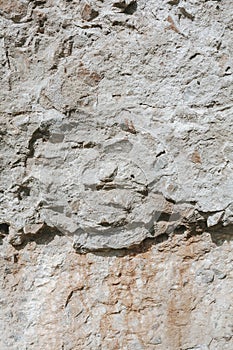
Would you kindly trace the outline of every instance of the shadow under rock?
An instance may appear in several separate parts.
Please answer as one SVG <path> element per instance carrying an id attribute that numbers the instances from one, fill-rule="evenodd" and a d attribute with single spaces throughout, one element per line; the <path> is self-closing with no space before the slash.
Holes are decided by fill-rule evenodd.
<path id="1" fill-rule="evenodd" d="M 163 242 L 167 241 L 169 237 L 168 234 L 164 233 L 154 238 L 147 238 L 139 244 L 134 246 L 132 246 L 129 248 L 116 249 L 110 248 L 103 249 L 95 251 L 87 251 L 84 253 L 81 254 L 90 253 L 91 253 L 97 256 L 108 257 L 116 257 L 135 256 L 144 253 L 150 250 L 152 246 L 156 245 Z M 75 251 L 79 254 L 81 252 Z"/>
<path id="2" fill-rule="evenodd" d="M 233 241 L 233 224 L 227 225 L 229 226 L 224 226 L 220 223 L 212 227 L 208 228 L 205 220 L 194 223 L 183 223 L 175 228 L 173 232 L 166 232 L 156 237 L 147 238 L 138 245 L 132 246 L 130 248 L 116 249 L 108 248 L 110 249 L 104 249 L 93 251 L 88 250 L 84 251 L 76 249 L 77 254 L 82 254 L 91 253 L 98 256 L 109 257 L 114 257 L 135 256 L 146 252 L 150 250 L 152 246 L 157 245 L 166 241 L 174 235 L 184 235 L 184 239 L 188 239 L 193 236 L 199 236 L 206 232 L 210 234 L 212 241 L 216 246 L 220 246 L 226 241 L 228 242 Z M 23 244 L 15 247 L 18 251 L 22 249 L 30 242 L 34 242 L 39 245 L 44 245 L 48 244 L 54 240 L 56 236 L 64 236 L 64 234 L 56 228 L 44 224 L 42 228 L 35 234 L 29 234 L 24 236 Z"/>
<path id="3" fill-rule="evenodd" d="M 211 236 L 212 241 L 218 246 L 220 246 L 226 241 L 228 242 L 233 241 L 233 224 L 230 224 L 226 226 L 224 226 L 220 223 L 210 228 L 209 228 L 207 232 L 209 232 Z"/>
<path id="4" fill-rule="evenodd" d="M 16 251 L 17 250 L 20 250 L 27 246 L 28 243 L 33 242 L 34 242 L 39 245 L 44 245 L 48 244 L 54 240 L 56 236 L 64 236 L 57 228 L 51 227 L 45 224 L 36 234 L 28 234 L 24 236 L 23 242 L 21 245 L 15 246 Z"/>
<path id="5" fill-rule="evenodd" d="M 224 226 L 220 223 L 212 227 L 207 227 L 207 220 L 202 220 L 194 223 L 183 223 L 175 228 L 171 235 L 167 232 L 160 235 L 156 237 L 147 238 L 138 245 L 133 246 L 128 249 L 127 248 L 121 249 L 104 249 L 97 251 L 87 251 L 84 253 L 91 253 L 98 256 L 109 257 L 114 257 L 135 256 L 139 254 L 144 253 L 150 250 L 152 246 L 162 243 L 166 241 L 174 235 L 183 235 L 186 240 L 194 236 L 201 236 L 205 232 L 209 233 L 212 241 L 216 246 L 220 246 L 226 241 L 228 242 L 233 241 L 233 224 L 227 225 L 229 226 Z"/>

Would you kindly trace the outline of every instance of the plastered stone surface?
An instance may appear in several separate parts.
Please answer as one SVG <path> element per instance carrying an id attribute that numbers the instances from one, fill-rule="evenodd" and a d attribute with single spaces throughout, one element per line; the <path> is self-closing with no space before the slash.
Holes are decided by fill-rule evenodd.
<path id="1" fill-rule="evenodd" d="M 112 0 L 90 1 L 60 0 L 24 1 L 0 1 L 0 68 L 1 80 L 0 103 L 0 175 L 1 309 L 1 349 L 65 349 L 90 349 L 229 350 L 233 348 L 232 283 L 233 193 L 233 100 L 232 23 L 233 5 L 230 0 L 118 1 Z"/>

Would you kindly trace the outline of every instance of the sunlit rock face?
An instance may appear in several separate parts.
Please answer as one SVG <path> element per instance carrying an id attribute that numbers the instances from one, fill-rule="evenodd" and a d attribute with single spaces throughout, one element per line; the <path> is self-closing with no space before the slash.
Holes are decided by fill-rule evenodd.
<path id="1" fill-rule="evenodd" d="M 81 1 L 49 0 L 38 1 L 0 0 L 0 67 L 1 79 L 0 102 L 0 192 L 1 305 L 0 318 L 1 333 L 0 348 L 4 350 L 48 349 L 79 350 L 151 349 L 166 350 L 233 350 L 232 258 L 233 214 L 233 104 L 232 21 L 233 5 L 231 1 L 174 0 L 170 1 L 122 0 Z"/>

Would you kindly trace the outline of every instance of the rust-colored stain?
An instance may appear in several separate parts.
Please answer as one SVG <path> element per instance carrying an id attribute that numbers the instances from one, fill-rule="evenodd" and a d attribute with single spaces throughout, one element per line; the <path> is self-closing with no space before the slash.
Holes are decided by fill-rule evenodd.
<path id="1" fill-rule="evenodd" d="M 182 345 L 184 340 L 183 333 L 183 329 L 189 324 L 192 308 L 192 301 L 193 297 L 191 291 L 189 283 L 189 273 L 188 271 L 190 267 L 190 263 L 186 263 L 183 265 L 178 267 L 174 273 L 176 275 L 177 283 L 176 289 L 169 291 L 169 297 L 167 307 L 167 330 L 168 328 L 167 336 L 170 341 L 170 346 L 173 346 L 174 349 L 180 349 Z"/>
<path id="2" fill-rule="evenodd" d="M 180 34 L 180 30 L 176 27 L 175 23 L 171 16 L 170 15 L 167 17 L 167 21 L 171 24 L 169 26 L 164 29 L 167 29 L 165 30 L 170 29 L 174 31 L 179 34 Z"/>
<path id="3" fill-rule="evenodd" d="M 125 130 L 133 134 L 136 134 L 137 132 L 134 125 L 132 121 L 127 119 L 126 117 L 124 121 L 124 126 Z"/>
<path id="4" fill-rule="evenodd" d="M 82 9 L 81 11 L 81 15 L 82 19 L 86 21 L 90 21 L 94 19 L 98 16 L 99 13 L 88 4 L 85 4 Z"/>
<path id="5" fill-rule="evenodd" d="M 102 78 L 97 72 L 93 72 L 88 69 L 84 67 L 80 67 L 77 73 L 78 78 L 81 78 L 87 85 L 94 86 L 98 84 L 101 80 Z"/>
<path id="6" fill-rule="evenodd" d="M 40 297 L 41 309 L 36 319 L 36 330 L 41 342 L 46 341 L 55 349 L 61 348 L 61 344 L 66 344 L 75 349 L 81 349 L 88 339 L 92 339 L 98 335 L 100 343 L 109 350 L 125 349 L 134 346 L 130 342 L 133 338 L 143 349 L 154 350 L 157 343 L 164 348 L 179 350 L 184 345 L 191 320 L 192 313 L 197 303 L 197 297 L 193 288 L 194 278 L 192 268 L 193 262 L 205 254 L 207 243 L 199 236 L 184 239 L 176 235 L 172 239 L 133 254 L 115 256 L 107 253 L 79 255 L 71 249 L 65 253 L 61 264 L 55 266 L 49 283 L 41 286 L 33 286 L 34 276 L 32 280 L 31 292 Z M 30 267 L 33 276 L 40 270 L 46 255 L 43 255 L 43 247 L 31 242 L 23 250 L 18 252 L 17 263 L 14 258 L 15 249 L 12 249 L 12 256 L 8 263 L 9 269 L 6 273 L 2 287 L 4 289 L 6 283 L 15 293 L 16 289 L 23 294 L 24 286 L 29 284 L 24 279 L 25 271 Z"/>
<path id="7" fill-rule="evenodd" d="M 191 160 L 193 163 L 200 164 L 202 163 L 201 157 L 198 151 L 196 150 L 195 150 L 192 155 L 191 158 Z"/>

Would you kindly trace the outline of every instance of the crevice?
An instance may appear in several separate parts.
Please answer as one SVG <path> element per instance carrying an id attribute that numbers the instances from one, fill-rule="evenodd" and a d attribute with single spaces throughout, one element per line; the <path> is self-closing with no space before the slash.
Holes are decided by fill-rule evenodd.
<path id="1" fill-rule="evenodd" d="M 0 226 L 0 245 L 4 244 L 3 243 L 3 239 L 9 234 L 9 229 L 10 225 L 7 223 L 1 223 Z"/>
<path id="2" fill-rule="evenodd" d="M 10 69 L 11 71 L 11 65 L 9 57 L 9 52 L 7 48 L 5 50 L 6 59 L 9 71 Z"/>
<path id="3" fill-rule="evenodd" d="M 218 246 L 220 246 L 226 241 L 228 242 L 233 241 L 233 224 L 228 224 L 227 226 L 223 226 L 222 222 L 221 222 L 216 225 L 209 228 L 208 227 L 208 232 L 210 233 L 212 241 Z"/>
<path id="4" fill-rule="evenodd" d="M 99 225 L 103 227 L 111 227 L 113 228 L 118 227 L 122 227 L 127 225 L 128 223 L 126 219 L 121 219 L 117 221 L 116 221 L 113 223 L 108 222 L 103 220 L 97 225 Z"/>
<path id="5" fill-rule="evenodd" d="M 144 253 L 150 250 L 152 246 L 162 243 L 168 240 L 170 236 L 166 233 L 162 233 L 164 234 L 161 234 L 156 237 L 150 237 L 146 238 L 139 244 L 132 245 L 130 248 L 120 248 L 122 249 L 106 248 L 97 249 L 95 250 L 86 248 L 81 246 L 77 248 L 76 246 L 75 248 L 76 252 L 80 254 L 84 254 L 91 253 L 98 256 L 115 256 L 119 257 L 130 256 L 136 256 L 136 255 Z"/>
<path id="6" fill-rule="evenodd" d="M 135 191 L 145 197 L 147 197 L 149 195 L 149 191 L 147 186 L 146 185 L 143 189 Z"/>
<path id="7" fill-rule="evenodd" d="M 173 5 L 171 6 L 175 5 L 178 5 L 180 1 L 181 0 L 170 0 L 169 2 L 168 0 L 168 4 Z"/>
<path id="8" fill-rule="evenodd" d="M 91 141 L 86 142 L 84 141 L 80 141 L 82 142 L 77 142 L 77 144 L 70 147 L 73 149 L 88 149 L 96 147 L 97 145 L 96 143 Z"/>
<path id="9" fill-rule="evenodd" d="M 44 5 L 45 4 L 47 0 L 32 0 L 29 2 L 33 3 L 33 9 L 38 6 Z"/>
<path id="10" fill-rule="evenodd" d="M 7 223 L 1 223 L 0 226 L 0 235 L 4 235 L 5 236 L 9 234 L 9 229 L 10 225 Z"/>
<path id="11" fill-rule="evenodd" d="M 197 53 L 194 54 L 189 57 L 190 61 L 191 60 L 195 58 L 201 54 L 197 52 Z"/>
<path id="12" fill-rule="evenodd" d="M 137 1 L 132 1 L 128 4 L 124 1 L 120 2 L 118 2 L 113 5 L 113 7 L 115 7 L 121 10 L 122 13 L 129 15 L 133 15 L 137 10 Z"/>
<path id="13" fill-rule="evenodd" d="M 118 186 L 116 184 L 112 183 L 101 183 L 95 186 L 95 188 L 96 191 L 104 190 L 107 191 L 112 190 L 118 188 Z"/>
<path id="14" fill-rule="evenodd" d="M 167 222 L 171 221 L 171 214 L 166 212 L 161 212 L 161 213 L 157 221 L 157 222 L 161 222 L 162 221 Z"/>
<path id="15" fill-rule="evenodd" d="M 28 145 L 28 149 L 29 151 L 27 155 L 27 159 L 29 158 L 33 158 L 35 153 L 35 144 L 37 140 L 42 139 L 43 142 L 45 142 L 49 140 L 50 136 L 49 125 L 41 125 L 39 128 L 34 131 L 32 135 Z"/>
<path id="16" fill-rule="evenodd" d="M 191 14 L 183 7 L 179 7 L 179 9 L 182 15 L 187 18 L 191 20 L 192 21 L 193 21 L 195 17 Z"/>
<path id="17" fill-rule="evenodd" d="M 112 25 L 115 26 L 121 26 L 126 27 L 130 29 L 132 29 L 138 31 L 138 28 L 134 25 L 129 23 L 128 24 L 126 20 L 125 22 L 123 21 L 118 21 L 116 20 L 112 22 Z"/>
<path id="18" fill-rule="evenodd" d="M 85 24 L 81 26 L 82 25 L 79 25 L 75 24 L 75 26 L 81 29 L 85 29 L 98 28 L 102 30 L 103 28 L 101 24 L 96 24 L 92 23 L 94 24 Z"/>
<path id="19" fill-rule="evenodd" d="M 30 196 L 31 187 L 30 189 L 29 187 L 24 185 L 20 185 L 17 192 L 17 196 L 19 200 L 21 200 L 26 197 Z"/>
<path id="20" fill-rule="evenodd" d="M 158 219 L 153 218 L 151 228 L 147 227 L 152 237 L 148 237 L 138 244 L 133 244 L 129 247 L 116 249 L 112 247 L 104 247 L 93 249 L 86 248 L 85 246 L 74 247 L 77 253 L 83 254 L 90 253 L 103 256 L 116 256 L 120 257 L 128 255 L 135 255 L 147 252 L 151 247 L 167 241 L 176 235 L 182 235 L 185 241 L 194 236 L 199 236 L 206 232 L 210 234 L 212 242 L 218 246 L 222 245 L 226 241 L 228 242 L 233 240 L 233 224 L 226 226 L 221 222 L 214 226 L 209 228 L 207 225 L 207 214 L 204 218 L 198 211 L 190 218 L 185 218 L 178 224 L 176 220 L 180 220 L 180 213 L 170 214 L 165 212 L 161 213 Z M 171 231 L 171 226 L 167 226 L 164 232 L 156 236 L 156 231 L 154 228 L 154 223 L 163 221 L 161 222 L 169 222 L 174 225 Z M 108 223 L 106 226 L 110 228 L 114 226 Z"/>
<path id="21" fill-rule="evenodd" d="M 187 227 L 185 225 L 181 224 L 182 225 L 179 225 L 175 228 L 174 233 L 177 235 L 182 235 L 187 231 Z"/>
<path id="22" fill-rule="evenodd" d="M 166 151 L 164 150 L 160 152 L 156 155 L 156 158 L 158 158 L 162 155 L 166 154 Z"/>

